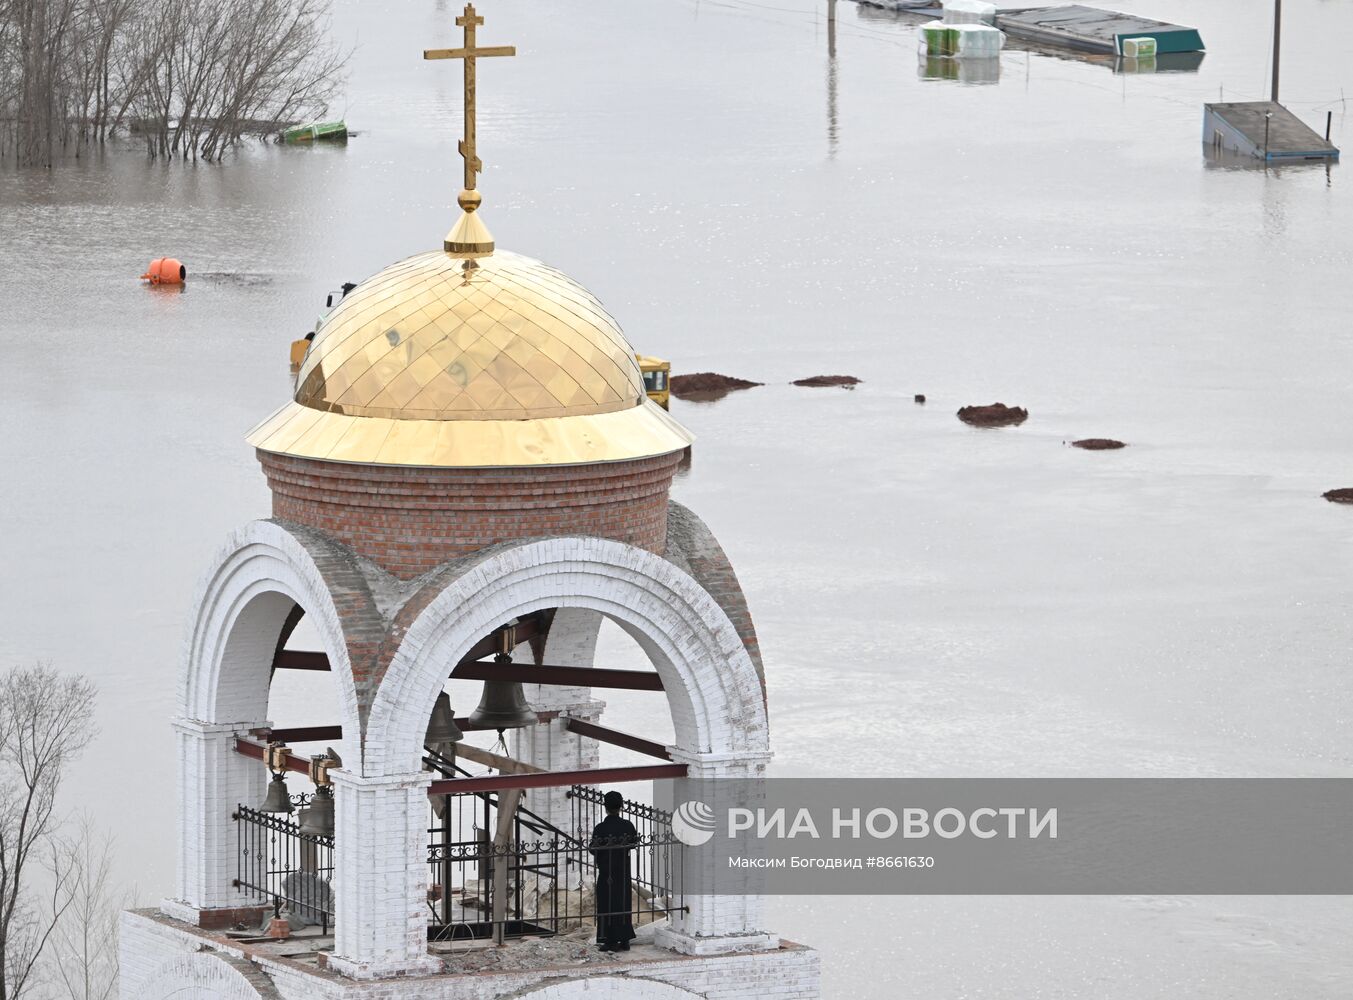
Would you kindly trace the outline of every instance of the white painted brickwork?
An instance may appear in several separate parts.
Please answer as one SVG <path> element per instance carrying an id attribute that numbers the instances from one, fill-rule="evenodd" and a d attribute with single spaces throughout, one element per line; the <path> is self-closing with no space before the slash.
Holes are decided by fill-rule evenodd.
<path id="1" fill-rule="evenodd" d="M 135 912 L 123 912 L 119 925 L 120 1000 L 280 1000 L 280 995 L 265 970 L 236 952 L 199 951 L 199 941 L 180 931 L 167 927 Z"/>
<path id="2" fill-rule="evenodd" d="M 271 661 L 282 625 L 293 604 L 300 603 L 316 625 L 334 667 L 333 676 L 340 698 L 336 708 L 344 727 L 343 753 L 356 755 L 359 749 L 356 699 L 338 615 L 317 567 L 302 545 L 282 527 L 260 520 L 234 531 L 198 588 L 179 678 L 179 718 L 175 720 L 179 798 L 177 869 L 174 902 L 195 910 L 242 905 L 245 901 L 229 884 L 236 866 L 236 837 L 231 815 L 238 803 L 259 801 L 267 778 L 263 767 L 232 752 L 234 737 L 266 723 Z"/>
<path id="3" fill-rule="evenodd" d="M 682 570 L 646 550 L 599 538 L 561 537 L 497 548 L 450 580 L 409 624 L 372 697 L 364 735 L 342 619 L 309 550 L 281 524 L 257 521 L 236 531 L 200 588 L 180 682 L 180 716 L 175 725 L 180 760 L 179 874 L 174 897 L 162 911 L 189 922 L 205 909 L 238 906 L 246 902 L 231 886 L 236 846 L 231 813 L 237 803 L 261 798 L 267 774 L 261 764 L 233 753 L 233 738 L 266 718 L 271 659 L 284 620 L 294 601 L 316 626 L 333 668 L 346 769 L 336 771 L 335 943 L 330 974 L 320 975 L 285 965 L 270 970 L 282 997 L 462 997 L 489 1000 L 541 983 L 542 973 L 510 973 L 449 979 L 435 976 L 442 964 L 426 948 L 426 789 L 431 775 L 419 770 L 425 725 L 448 671 L 474 643 L 506 620 L 543 609 L 558 607 L 544 662 L 590 667 L 602 615 L 613 619 L 640 644 L 662 677 L 675 725 L 674 758 L 705 776 L 761 774 L 768 759 L 768 727 L 760 678 L 736 629 L 715 599 Z M 783 949 L 761 925 L 761 901 L 753 897 L 687 897 L 691 910 L 663 932 L 658 943 L 679 955 L 720 956 L 643 964 L 643 976 L 712 997 L 816 997 L 816 957 L 804 949 Z M 124 998 L 137 996 L 156 968 L 189 943 L 149 919 L 131 915 L 138 928 L 124 938 Z M 559 719 L 517 736 L 516 750 L 526 759 L 552 769 L 596 766 L 597 743 L 576 738 Z M 529 687 L 528 696 L 537 707 L 597 719 L 602 707 L 585 688 Z M 542 804 L 557 825 L 566 826 L 567 802 L 557 795 Z M 627 996 L 644 996 L 637 981 L 626 980 Z"/>
<path id="4" fill-rule="evenodd" d="M 587 702 L 580 705 L 561 705 L 556 707 L 567 715 L 513 732 L 512 757 L 547 770 L 569 770 L 592 769 L 599 766 L 599 748 L 596 740 L 581 737 L 567 729 L 568 721 L 571 717 L 594 723 L 600 718 L 604 702 Z M 568 797 L 568 788 L 533 788 L 526 792 L 524 803 L 527 808 L 554 826 L 568 833 L 573 833 L 572 804 Z M 545 710 L 532 700 L 531 707 L 539 711 Z"/>
<path id="5" fill-rule="evenodd" d="M 174 722 L 178 755 L 178 857 L 175 900 L 193 909 L 243 906 L 251 902 L 230 885 L 237 867 L 237 839 L 231 816 L 237 805 L 261 800 L 268 776 L 261 765 L 234 752 L 235 738 L 263 722 L 214 724 L 181 719 Z"/>
<path id="6" fill-rule="evenodd" d="M 536 766 L 552 770 L 596 768 L 599 764 L 598 741 L 567 732 L 567 719 L 558 719 L 547 724 L 513 730 L 512 756 Z M 542 663 L 553 666 L 592 667 L 602 618 L 598 612 L 574 608 L 561 608 L 555 614 L 547 635 Z M 591 698 L 591 689 L 586 687 L 525 684 L 522 689 L 528 702 L 535 711 L 561 711 L 570 717 L 596 723 L 600 718 L 606 703 Z M 531 789 L 526 796 L 527 807 L 558 828 L 571 832 L 572 810 L 567 788 Z M 522 647 L 515 658 L 533 662 L 529 647 Z"/>
<path id="7" fill-rule="evenodd" d="M 762 929 L 763 897 L 751 895 L 697 896 L 688 894 L 683 898 L 688 912 L 671 914 L 670 927 L 659 930 L 657 943 L 684 954 L 707 955 L 732 950 L 770 949 L 778 946 L 778 938 Z M 673 747 L 669 749 L 674 762 L 687 764 L 689 778 L 696 780 L 727 778 L 749 779 L 764 776 L 771 754 L 700 754 Z M 718 885 L 718 873 L 711 867 L 701 874 L 689 873 L 697 880 L 696 884 Z M 702 852 L 699 856 L 707 867 L 715 864 L 714 852 Z"/>
<path id="8" fill-rule="evenodd" d="M 332 772 L 335 794 L 335 868 L 333 883 L 336 916 L 334 953 L 330 964 L 337 971 L 357 979 L 437 972 L 442 964 L 427 955 L 427 912 L 428 868 L 426 862 L 428 809 L 427 790 L 433 777 L 424 771 L 383 778 L 366 778 L 341 770 Z"/>
<path id="9" fill-rule="evenodd" d="M 296 963 L 256 957 L 251 960 L 283 1000 L 570 1000 L 673 1000 L 685 996 L 722 1000 L 818 1000 L 820 973 L 817 952 L 799 947 L 705 958 L 675 957 L 667 961 L 638 962 L 590 968 L 585 979 L 574 969 L 545 969 L 459 976 L 455 974 L 362 982 L 320 973 Z M 198 932 L 167 926 L 142 913 L 130 912 L 122 917 L 123 982 L 121 1000 L 142 1000 L 141 990 L 155 971 L 181 956 L 194 954 L 204 942 Z M 239 959 L 246 958 L 239 947 L 221 946 L 215 952 Z"/>
<path id="10" fill-rule="evenodd" d="M 540 987 L 531 987 L 512 996 L 530 1000 L 628 1000 L 632 998 L 647 1000 L 689 1000 L 700 995 L 678 987 L 650 979 L 627 977 L 623 978 L 573 980 Z"/>
<path id="11" fill-rule="evenodd" d="M 345 735 L 341 750 L 345 761 L 358 758 L 360 725 L 356 693 L 339 615 L 319 569 L 305 547 L 283 527 L 270 521 L 254 521 L 234 531 L 197 589 L 192 626 L 188 634 L 179 679 L 179 717 L 209 723 L 266 718 L 272 656 L 284 620 L 293 603 L 302 605 L 311 624 L 317 629 L 329 660 L 340 703 L 335 707 Z"/>

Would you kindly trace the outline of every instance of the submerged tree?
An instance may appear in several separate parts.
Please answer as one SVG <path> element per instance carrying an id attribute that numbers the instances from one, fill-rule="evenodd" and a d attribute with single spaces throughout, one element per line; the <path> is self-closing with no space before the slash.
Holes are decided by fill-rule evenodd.
<path id="1" fill-rule="evenodd" d="M 57 793 L 68 765 L 82 753 L 93 736 L 92 711 L 94 692 L 91 682 L 81 677 L 62 677 L 45 665 L 15 669 L 0 677 L 0 1000 L 20 1000 L 37 984 L 36 973 L 55 930 L 74 901 L 78 887 L 78 857 L 61 838 L 61 820 L 56 808 Z"/>
<path id="2" fill-rule="evenodd" d="M 299 119 L 322 116 L 341 82 L 347 58 L 328 37 L 328 0 L 182 0 L 169 6 L 145 0 L 0 0 L 0 127 L 0 153 L 8 143 L 21 165 L 52 165 L 59 149 L 74 145 L 75 151 L 121 132 L 143 133 L 150 154 L 218 159 L 247 135 L 271 135 Z"/>

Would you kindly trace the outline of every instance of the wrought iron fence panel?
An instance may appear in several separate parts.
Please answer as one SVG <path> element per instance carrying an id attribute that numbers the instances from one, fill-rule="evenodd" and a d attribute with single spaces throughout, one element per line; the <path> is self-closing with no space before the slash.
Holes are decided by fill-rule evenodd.
<path id="1" fill-rule="evenodd" d="M 237 830 L 237 872 L 233 885 L 263 903 L 284 906 L 293 930 L 316 925 L 326 935 L 334 920 L 332 885 L 334 838 L 301 833 L 297 822 L 288 814 L 267 813 L 240 804 L 233 816 Z M 309 803 L 309 795 L 293 796 L 293 804 L 299 807 Z"/>
<path id="2" fill-rule="evenodd" d="M 600 821 L 601 791 L 577 785 L 569 793 L 575 800 L 572 829 L 565 832 L 523 809 L 514 814 L 506 844 L 495 848 L 493 841 L 498 829 L 497 797 L 493 792 L 442 796 L 434 800 L 428 847 L 430 935 L 435 940 L 493 937 L 510 938 L 533 934 L 560 934 L 595 925 L 599 917 L 628 914 L 637 926 L 663 918 L 670 911 L 683 909 L 681 844 L 672 837 L 669 812 L 637 804 L 622 811 L 640 833 L 636 839 L 610 848 L 630 851 L 631 892 L 629 908 L 610 912 L 599 907 L 595 892 L 599 866 L 592 852 L 593 815 Z"/>
<path id="3" fill-rule="evenodd" d="M 620 845 L 592 844 L 592 830 L 604 814 L 600 789 L 575 785 L 570 791 L 572 830 L 562 831 L 523 807 L 514 811 L 505 846 L 493 846 L 498 827 L 498 795 L 488 792 L 441 796 L 431 800 L 432 812 L 427 850 L 429 934 L 435 940 L 481 937 L 511 938 L 532 934 L 560 934 L 595 925 L 600 917 L 628 915 L 636 926 L 649 923 L 684 907 L 682 845 L 672 836 L 670 812 L 637 803 L 627 803 L 620 814 L 634 824 L 639 836 Z M 235 813 L 238 843 L 236 887 L 259 902 L 284 906 L 294 929 L 313 924 L 327 935 L 335 916 L 331 889 L 334 838 L 303 834 L 292 814 L 273 814 L 240 804 Z M 628 907 L 612 911 L 599 906 L 595 890 L 600 865 L 592 849 L 629 851 L 631 892 Z M 309 803 L 307 794 L 292 797 L 296 807 Z"/>

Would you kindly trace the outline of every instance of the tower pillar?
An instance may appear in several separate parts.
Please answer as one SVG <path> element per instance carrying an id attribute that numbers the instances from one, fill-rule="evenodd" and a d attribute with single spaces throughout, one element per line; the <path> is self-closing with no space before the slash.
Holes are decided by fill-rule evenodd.
<path id="1" fill-rule="evenodd" d="M 598 768 L 600 758 L 598 742 L 594 739 L 582 737 L 568 729 L 568 720 L 572 718 L 597 723 L 606 704 L 592 697 L 592 688 L 579 686 L 527 684 L 522 687 L 527 701 L 537 713 L 558 713 L 556 717 L 532 726 L 512 731 L 512 753 L 515 758 L 546 770 L 578 770 Z M 555 612 L 543 648 L 543 662 L 553 665 L 572 667 L 593 667 L 602 617 L 598 612 L 579 608 L 560 608 Z M 561 830 L 573 835 L 574 811 L 566 788 L 533 789 L 527 796 L 528 808 Z M 522 645 L 514 653 L 514 661 L 530 663 L 536 662 L 530 645 Z"/>
<path id="2" fill-rule="evenodd" d="M 335 868 L 333 880 L 335 915 L 335 947 L 327 966 L 354 980 L 432 974 L 441 971 L 442 962 L 428 954 L 426 903 L 429 881 L 427 859 L 428 790 L 433 776 L 427 771 L 367 778 L 342 769 L 330 772 L 335 798 Z"/>
<path id="3" fill-rule="evenodd" d="M 173 724 L 178 761 L 177 785 L 180 802 L 177 823 L 176 883 L 174 897 L 161 903 L 164 913 L 203 927 L 228 927 L 241 918 L 240 910 L 257 908 L 257 901 L 241 894 L 233 884 L 237 862 L 237 848 L 232 815 L 239 804 L 256 804 L 263 796 L 267 772 L 256 762 L 234 752 L 235 738 L 267 723 L 261 720 L 215 723 L 179 718 Z"/>
<path id="4" fill-rule="evenodd" d="M 658 931 L 655 941 L 659 946 L 688 955 L 714 955 L 735 952 L 760 951 L 779 948 L 779 937 L 764 930 L 763 912 L 764 896 L 758 894 L 687 894 L 684 898 L 685 910 L 671 912 L 669 926 Z M 703 781 L 763 778 L 771 756 L 770 752 L 710 753 L 694 752 L 673 746 L 668 748 L 674 762 L 687 764 L 687 778 L 696 788 Z M 686 871 L 686 884 L 713 887 L 720 885 L 719 873 L 713 870 L 713 856 L 701 860 L 708 870 Z M 756 804 L 743 798 L 741 804 L 754 808 Z"/>
<path id="5" fill-rule="evenodd" d="M 555 711 L 560 714 L 549 720 L 513 731 L 512 755 L 517 759 L 548 771 L 590 770 L 599 767 L 599 749 L 597 740 L 580 736 L 567 728 L 570 718 L 596 723 L 606 703 L 590 699 L 572 703 L 555 699 L 539 698 L 528 693 L 527 697 L 531 708 L 538 712 Z M 527 807 L 534 813 L 565 833 L 574 834 L 573 806 L 568 797 L 569 789 L 565 787 L 551 787 L 529 790 L 526 799 Z M 531 685 L 539 690 L 544 686 Z"/>

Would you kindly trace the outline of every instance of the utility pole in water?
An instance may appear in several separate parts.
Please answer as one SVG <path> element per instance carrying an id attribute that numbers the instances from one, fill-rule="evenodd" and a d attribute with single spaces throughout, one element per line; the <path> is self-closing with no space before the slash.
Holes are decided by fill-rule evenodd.
<path id="1" fill-rule="evenodd" d="M 1279 102 L 1279 70 L 1281 23 L 1281 12 L 1282 0 L 1275 0 L 1274 13 L 1271 98 L 1274 103 Z"/>
<path id="2" fill-rule="evenodd" d="M 828 50 L 827 81 L 828 141 L 828 158 L 835 158 L 839 140 L 839 126 L 837 102 L 836 16 L 837 0 L 827 0 L 827 28 Z"/>

